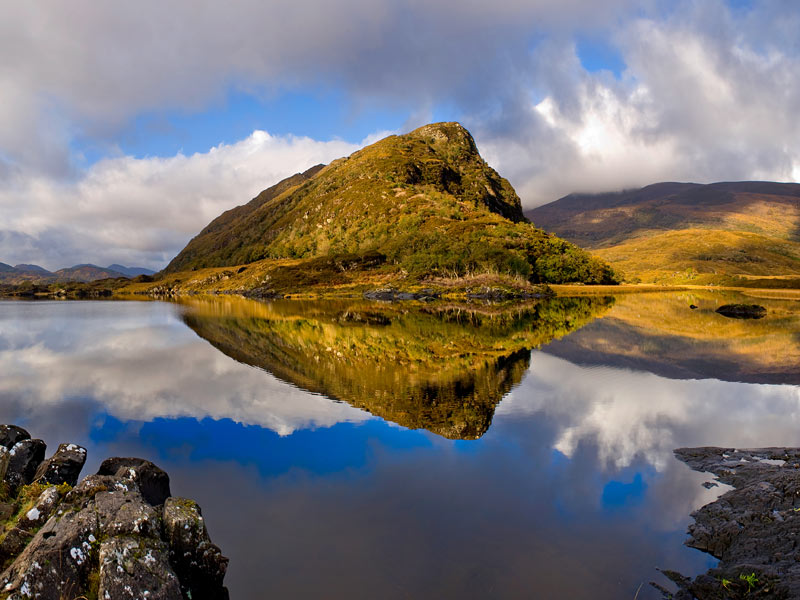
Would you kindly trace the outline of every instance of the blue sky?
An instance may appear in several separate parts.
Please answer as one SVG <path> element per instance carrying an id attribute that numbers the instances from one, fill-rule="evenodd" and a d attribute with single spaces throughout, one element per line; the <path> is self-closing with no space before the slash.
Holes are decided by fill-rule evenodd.
<path id="1" fill-rule="evenodd" d="M 0 53 L 6 63 L 0 71 L 0 262 L 35 262 L 52 269 L 79 262 L 135 264 L 159 269 L 216 214 L 246 201 L 282 177 L 348 153 L 387 134 L 406 131 L 430 121 L 458 120 L 471 130 L 484 157 L 515 186 L 525 206 L 532 207 L 576 191 L 608 191 L 672 179 L 703 182 L 757 178 L 790 181 L 800 178 L 800 128 L 793 116 L 800 108 L 798 28 L 800 7 L 786 0 L 608 0 L 499 0 L 491 5 L 475 0 L 343 0 L 335 5 L 318 0 L 236 0 L 224 5 L 145 1 L 136 5 L 79 0 L 69 6 L 56 2 L 11 5 L 0 24 Z"/>

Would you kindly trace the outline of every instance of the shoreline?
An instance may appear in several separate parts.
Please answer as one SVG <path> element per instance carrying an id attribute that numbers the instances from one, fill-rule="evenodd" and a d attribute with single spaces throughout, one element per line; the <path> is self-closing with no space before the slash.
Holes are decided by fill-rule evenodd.
<path id="1" fill-rule="evenodd" d="M 765 288 L 707 285 L 667 285 L 645 284 L 594 285 L 572 284 L 533 284 L 522 288 L 499 286 L 486 286 L 449 291 L 438 288 L 422 288 L 415 286 L 408 289 L 390 287 L 374 289 L 356 289 L 321 291 L 294 291 L 283 293 L 253 293 L 253 290 L 205 289 L 200 290 L 166 289 L 156 292 L 125 287 L 121 289 L 79 289 L 74 293 L 60 293 L 47 290 L 24 291 L 18 290 L 0 290 L 0 300 L 132 300 L 143 301 L 154 299 L 202 296 L 234 296 L 260 300 L 364 300 L 380 302 L 414 301 L 431 302 L 443 301 L 474 302 L 488 301 L 507 302 L 524 302 L 552 297 L 608 296 L 638 294 L 672 293 L 702 291 L 737 292 L 750 296 L 771 299 L 800 300 L 800 289 Z"/>

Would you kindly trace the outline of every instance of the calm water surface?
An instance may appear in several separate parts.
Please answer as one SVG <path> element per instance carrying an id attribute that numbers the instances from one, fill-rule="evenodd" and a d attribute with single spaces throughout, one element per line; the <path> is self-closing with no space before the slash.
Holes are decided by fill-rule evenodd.
<path id="1" fill-rule="evenodd" d="M 233 598 L 634 598 L 658 598 L 647 582 L 667 583 L 655 567 L 696 574 L 713 565 L 713 558 L 682 546 L 690 513 L 721 492 L 700 486 L 709 479 L 672 458 L 677 446 L 720 445 L 737 447 L 800 444 L 800 302 L 759 298 L 770 313 L 759 321 L 731 321 L 712 312 L 737 296 L 709 292 L 557 300 L 515 309 L 296 302 L 260 303 L 233 298 L 181 302 L 0 302 L 0 422 L 21 424 L 54 448 L 63 440 L 88 446 L 87 474 L 109 455 L 138 455 L 152 460 L 170 473 L 173 494 L 196 498 L 204 509 L 212 538 L 231 559 L 227 580 Z"/>

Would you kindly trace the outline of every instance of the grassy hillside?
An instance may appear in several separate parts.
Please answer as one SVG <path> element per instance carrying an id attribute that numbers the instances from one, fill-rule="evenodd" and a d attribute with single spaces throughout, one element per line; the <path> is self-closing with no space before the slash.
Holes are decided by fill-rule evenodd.
<path id="1" fill-rule="evenodd" d="M 347 256 L 356 269 L 369 269 L 416 279 L 432 276 L 458 277 L 480 273 L 492 273 L 533 282 L 559 282 L 610 283 L 616 279 L 606 264 L 573 245 L 533 226 L 523 216 L 519 199 L 510 184 L 483 161 L 470 134 L 456 122 L 426 125 L 406 135 L 391 136 L 327 166 L 319 166 L 274 185 L 247 204 L 221 215 L 200 233 L 165 269 L 167 276 L 207 268 L 232 267 L 267 260 L 309 260 Z"/>
<path id="2" fill-rule="evenodd" d="M 800 275 L 800 185 L 763 182 L 740 182 L 705 185 L 666 183 L 626 192 L 594 195 L 572 195 L 526 213 L 535 223 L 588 248 L 620 270 L 631 280 L 666 283 L 716 283 L 735 284 L 755 278 L 777 278 L 778 282 Z"/>
<path id="3" fill-rule="evenodd" d="M 194 331 L 224 353 L 241 362 L 263 368 L 279 378 L 307 390 L 340 400 L 409 428 L 423 428 L 450 439 L 475 439 L 487 432 L 497 403 L 520 381 L 529 364 L 530 349 L 576 330 L 605 312 L 614 302 L 607 298 L 556 299 L 505 309 L 493 307 L 480 308 L 441 304 L 413 307 L 350 301 L 316 303 L 299 301 L 257 302 L 234 297 L 222 298 L 194 298 L 182 299 L 184 320 Z"/>
<path id="4" fill-rule="evenodd" d="M 688 283 L 703 284 L 715 282 L 735 284 L 734 277 L 746 279 L 769 277 L 779 274 L 785 276 L 800 276 L 800 242 L 784 240 L 758 233 L 691 228 L 637 237 L 613 246 L 596 250 L 596 254 L 613 264 L 631 278 L 637 278 L 645 282 L 666 283 Z"/>

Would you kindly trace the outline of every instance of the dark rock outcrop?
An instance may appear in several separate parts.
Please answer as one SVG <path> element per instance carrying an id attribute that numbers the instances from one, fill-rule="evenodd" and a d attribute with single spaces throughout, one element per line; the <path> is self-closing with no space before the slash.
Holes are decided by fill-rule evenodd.
<path id="1" fill-rule="evenodd" d="M 0 425 L 0 445 L 1 445 L 10 450 L 15 444 L 23 440 L 31 438 L 30 434 L 25 430 L 19 427 L 12 425 Z"/>
<path id="2" fill-rule="evenodd" d="M 210 540 L 199 507 L 193 501 L 170 497 L 169 476 L 148 460 L 133 458 L 112 458 L 105 461 L 97 474 L 87 476 L 73 487 L 85 460 L 86 450 L 73 444 L 62 444 L 53 457 L 44 462 L 39 458 L 35 478 L 30 466 L 37 461 L 27 458 L 45 451 L 32 440 L 21 440 L 9 451 L 3 450 L 10 458 L 6 482 L 29 480 L 27 484 L 18 484 L 16 495 L 0 505 L 0 559 L 3 570 L 0 574 L 0 597 L 16 600 L 33 597 L 48 600 L 83 597 L 108 599 L 225 600 L 229 595 L 223 583 L 228 561 Z"/>
<path id="3" fill-rule="evenodd" d="M 385 301 L 389 302 L 414 300 L 423 301 L 428 301 L 437 299 L 441 296 L 434 292 L 428 290 L 424 290 L 420 292 L 407 292 L 398 290 L 391 288 L 366 291 L 362 294 L 364 298 L 370 300 Z"/>
<path id="4" fill-rule="evenodd" d="M 797 548 L 800 537 L 800 448 L 773 448 L 742 450 L 709 447 L 677 449 L 676 456 L 695 470 L 716 474 L 718 481 L 735 487 L 715 501 L 693 513 L 695 523 L 689 527 L 690 538 L 685 544 L 711 554 L 720 561 L 718 566 L 693 579 L 668 571 L 663 572 L 679 586 L 679 592 L 673 597 L 677 600 L 739 598 L 800 598 L 800 565 Z"/>
<path id="5" fill-rule="evenodd" d="M 474 290 L 467 290 L 466 298 L 470 300 L 480 300 L 492 302 L 500 302 L 518 300 L 540 299 L 554 296 L 554 294 L 549 286 L 543 285 L 538 287 L 536 291 L 516 290 L 511 290 L 499 288 L 492 288 L 486 287 Z"/>
<path id="6" fill-rule="evenodd" d="M 5 476 L 5 480 L 13 491 L 23 485 L 30 484 L 33 480 L 38 468 L 44 460 L 46 449 L 46 444 L 42 440 L 36 439 L 23 439 L 15 444 L 9 451 L 10 458 Z"/>
<path id="7" fill-rule="evenodd" d="M 718 307 L 715 312 L 726 317 L 740 319 L 759 319 L 765 317 L 767 313 L 766 308 L 760 305 L 752 304 L 728 304 Z"/>
<path id="8" fill-rule="evenodd" d="M 39 466 L 34 476 L 34 481 L 46 484 L 59 485 L 65 483 L 71 486 L 75 486 L 86 459 L 86 448 L 73 444 L 61 444 L 54 455 Z"/>
<path id="9" fill-rule="evenodd" d="M 171 495 L 168 474 L 152 463 L 143 459 L 135 458 L 121 458 L 117 457 L 105 460 L 101 465 L 98 471 L 99 476 L 113 476 L 119 478 L 133 475 L 137 480 L 137 486 L 145 501 L 154 506 L 164 504 L 165 500 Z"/>
<path id="10" fill-rule="evenodd" d="M 179 577 L 184 593 L 191 592 L 191 597 L 195 600 L 212 600 L 219 597 L 215 591 L 221 588 L 229 560 L 223 556 L 217 546 L 211 543 L 199 505 L 191 500 L 171 497 L 166 500 L 163 511 L 163 538 L 168 541 L 170 561 Z"/>

